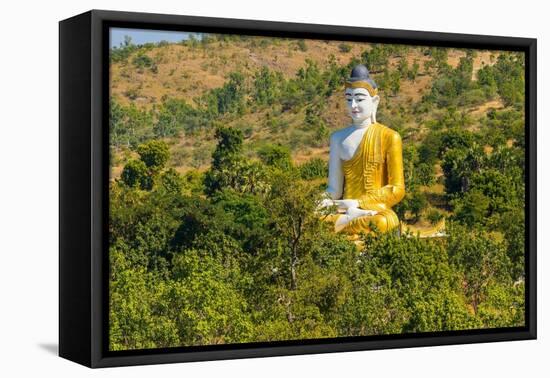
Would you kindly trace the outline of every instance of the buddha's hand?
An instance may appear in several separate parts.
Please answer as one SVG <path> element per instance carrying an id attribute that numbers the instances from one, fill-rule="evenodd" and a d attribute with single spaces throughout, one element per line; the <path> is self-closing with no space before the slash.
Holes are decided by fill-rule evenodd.
<path id="1" fill-rule="evenodd" d="M 330 194 L 325 192 L 320 196 L 318 201 L 317 202 L 317 210 L 319 210 L 329 208 L 335 206 L 334 199 L 333 201 L 330 195 Z"/>
<path id="2" fill-rule="evenodd" d="M 365 216 L 373 216 L 377 214 L 378 212 L 374 210 L 366 210 L 358 208 L 349 208 L 346 212 L 347 215 L 352 219 Z"/>
<path id="3" fill-rule="evenodd" d="M 352 199 L 343 199 L 341 200 L 334 200 L 334 202 L 340 211 L 341 210 L 347 210 L 351 208 L 358 208 L 359 206 L 359 201 Z"/>
<path id="4" fill-rule="evenodd" d="M 317 208 L 320 209 L 321 209 L 333 206 L 335 205 L 334 200 L 325 198 L 320 201 Z"/>

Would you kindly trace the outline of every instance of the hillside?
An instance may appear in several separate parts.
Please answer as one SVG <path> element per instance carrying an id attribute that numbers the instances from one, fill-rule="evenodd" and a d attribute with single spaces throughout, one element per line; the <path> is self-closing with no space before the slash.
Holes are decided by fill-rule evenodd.
<path id="1" fill-rule="evenodd" d="M 196 99 L 208 92 L 225 86 L 230 74 L 236 72 L 242 73 L 247 89 L 253 85 L 254 76 L 262 69 L 280 73 L 284 80 L 293 80 L 309 59 L 320 71 L 329 70 L 331 66 L 344 67 L 355 60 L 360 60 L 362 52 L 371 50 L 373 45 L 366 43 L 344 43 L 339 41 L 291 40 L 254 37 L 243 40 L 237 39 L 224 40 L 215 38 L 207 43 L 156 44 L 132 49 L 124 60 L 115 62 L 111 65 L 111 92 L 113 99 L 123 107 L 132 106 L 147 115 L 142 127 L 152 129 L 158 118 L 163 99 L 178 99 L 193 107 L 197 107 Z M 240 128 L 244 131 L 251 156 L 255 149 L 266 143 L 278 143 L 290 146 L 294 162 L 300 163 L 316 157 L 326 160 L 328 156 L 328 132 L 345 127 L 349 121 L 342 98 L 343 84 L 322 100 L 322 107 L 315 116 L 328 129 L 323 133 L 316 133 L 314 125 L 306 126 L 307 100 L 305 105 L 282 111 L 279 105 L 257 106 L 249 94 L 245 94 L 247 104 L 246 109 L 238 115 L 228 114 L 217 117 L 216 122 Z M 378 120 L 407 134 L 417 139 L 422 135 L 425 122 L 438 116 L 441 111 L 434 109 L 420 116 L 412 116 L 411 109 L 396 113 L 404 107 L 409 108 L 422 101 L 423 96 L 430 92 L 437 71 L 426 67 L 432 59 L 425 47 L 403 47 L 396 53 L 388 55 L 385 69 L 372 72 L 380 87 L 381 102 Z M 182 173 L 194 167 L 204 171 L 209 165 L 209 153 L 214 149 L 213 127 L 205 127 L 192 133 L 180 132 L 173 137 L 165 138 L 171 147 L 171 165 Z M 413 79 L 400 78 L 398 91 L 393 92 L 383 85 L 385 72 L 397 72 L 403 60 L 410 67 L 418 63 L 417 73 Z M 499 52 L 478 51 L 473 58 L 472 81 L 477 79 L 476 73 L 482 66 L 494 64 Z M 463 109 L 472 116 L 472 127 L 477 118 L 484 117 L 486 108 L 502 108 L 502 102 L 497 98 Z M 125 162 L 133 154 L 121 143 L 114 151 L 112 177 L 118 177 Z M 455 69 L 468 52 L 464 50 L 450 49 L 445 62 Z"/>

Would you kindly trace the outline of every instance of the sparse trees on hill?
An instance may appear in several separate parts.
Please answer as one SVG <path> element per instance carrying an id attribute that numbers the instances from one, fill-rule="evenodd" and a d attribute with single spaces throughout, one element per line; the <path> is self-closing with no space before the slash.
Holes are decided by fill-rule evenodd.
<path id="1" fill-rule="evenodd" d="M 385 46 L 380 44 L 374 44 L 371 49 L 363 52 L 361 56 L 364 63 L 369 69 L 371 73 L 376 73 L 381 72 L 387 67 L 389 56 L 389 52 Z"/>

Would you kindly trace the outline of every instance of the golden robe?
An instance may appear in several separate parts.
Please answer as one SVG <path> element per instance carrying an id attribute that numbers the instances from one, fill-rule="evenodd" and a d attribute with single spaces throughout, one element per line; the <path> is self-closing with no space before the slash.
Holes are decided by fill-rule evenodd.
<path id="1" fill-rule="evenodd" d="M 391 207 L 401 201 L 405 194 L 405 190 L 402 155 L 402 144 L 400 135 L 395 131 L 379 123 L 370 124 L 359 146 L 353 157 L 349 160 L 342 162 L 344 177 L 344 186 L 343 199 L 354 199 L 359 201 L 359 208 L 367 210 L 374 210 L 378 212 L 375 216 L 364 216 L 354 219 L 345 226 L 341 231 L 350 234 L 356 234 L 371 231 L 371 222 L 379 231 L 384 232 L 394 229 L 399 225 L 399 219 Z M 342 215 L 337 214 L 331 219 L 335 220 Z"/>

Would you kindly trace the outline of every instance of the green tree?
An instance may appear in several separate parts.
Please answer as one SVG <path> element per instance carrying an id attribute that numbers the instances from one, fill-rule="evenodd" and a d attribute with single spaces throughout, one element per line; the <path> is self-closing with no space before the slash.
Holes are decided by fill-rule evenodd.
<path id="1" fill-rule="evenodd" d="M 419 220 L 421 214 L 428 205 L 428 203 L 425 193 L 418 191 L 414 191 L 411 196 L 408 203 L 409 210 L 410 210 L 414 217 L 415 221 Z"/>
<path id="2" fill-rule="evenodd" d="M 453 219 L 470 226 L 476 226 L 483 225 L 489 213 L 490 200 L 483 193 L 478 190 L 469 190 L 464 196 L 456 198 L 452 202 L 455 214 Z"/>
<path id="3" fill-rule="evenodd" d="M 151 70 L 151 72 L 156 73 L 158 72 L 158 68 L 154 60 L 147 55 L 143 51 L 139 51 L 134 57 L 132 61 L 135 67 L 142 71 L 143 69 L 147 68 Z"/>
<path id="4" fill-rule="evenodd" d="M 494 68 L 491 66 L 485 65 L 477 71 L 477 80 L 478 84 L 482 87 L 484 92 L 487 99 L 492 99 L 497 93 L 497 84 L 495 76 Z"/>
<path id="5" fill-rule="evenodd" d="M 242 154 L 242 146 L 243 140 L 242 131 L 235 128 L 225 127 L 221 126 L 216 129 L 216 136 L 218 143 L 212 157 L 212 161 L 211 168 L 206 172 L 204 182 L 206 193 L 211 196 L 223 188 L 230 188 L 242 193 L 264 192 L 268 190 L 267 183 L 263 166 L 247 161 Z"/>
<path id="6" fill-rule="evenodd" d="M 389 54 L 384 45 L 378 44 L 374 44 L 369 51 L 365 50 L 361 56 L 365 64 L 372 73 L 376 73 L 381 72 L 385 69 L 388 63 Z"/>
<path id="7" fill-rule="evenodd" d="M 399 91 L 401 87 L 401 77 L 399 71 L 395 70 L 397 71 L 392 71 L 390 74 L 390 79 L 389 88 L 393 96 L 396 96 Z"/>
<path id="8" fill-rule="evenodd" d="M 461 148 L 449 149 L 443 156 L 442 167 L 445 177 L 445 187 L 446 193 L 450 195 L 466 192 L 470 187 L 471 179 L 474 173 L 479 173 L 482 169 L 485 158 L 485 154 L 482 147 L 474 143 L 469 149 Z"/>
<path id="9" fill-rule="evenodd" d="M 284 170 L 289 170 L 292 166 L 292 161 L 289 148 L 281 145 L 268 144 L 261 147 L 258 151 L 258 155 L 260 159 L 265 165 L 278 168 Z"/>
<path id="10" fill-rule="evenodd" d="M 174 137 L 179 135 L 181 131 L 191 132 L 205 126 L 205 121 L 208 120 L 208 115 L 204 114 L 188 105 L 185 101 L 172 98 L 164 98 L 158 111 L 157 122 L 154 124 L 153 129 L 154 134 L 159 138 L 170 137 Z"/>
<path id="11" fill-rule="evenodd" d="M 174 281 L 165 295 L 163 302 L 169 304 L 169 312 L 177 327 L 180 345 L 207 345 L 248 341 L 252 330 L 250 315 L 246 301 L 231 283 L 231 270 L 221 264 L 209 254 L 198 250 L 185 250 L 175 256 L 173 273 Z"/>
<path id="12" fill-rule="evenodd" d="M 284 246 L 290 281 L 289 288 L 295 291 L 298 287 L 298 269 L 301 261 L 308 252 L 306 240 L 315 237 L 315 233 L 319 226 L 319 220 L 315 214 L 316 203 L 321 191 L 306 182 L 299 180 L 294 172 L 286 173 L 275 174 L 268 200 L 275 222 L 275 231 L 285 242 Z"/>
<path id="13" fill-rule="evenodd" d="M 158 140 L 152 140 L 137 147 L 137 151 L 140 157 L 141 161 L 143 161 L 148 169 L 152 172 L 156 173 L 163 169 L 169 158 L 169 149 L 166 143 L 162 141 Z"/>
<path id="14" fill-rule="evenodd" d="M 211 118 L 226 114 L 226 113 L 243 115 L 246 107 L 245 104 L 245 95 L 247 91 L 245 80 L 245 76 L 240 72 L 231 72 L 226 82 L 222 87 L 214 88 L 195 100 L 203 111 Z"/>
<path id="15" fill-rule="evenodd" d="M 113 98 L 110 103 L 110 131 L 111 143 L 118 147 L 123 145 L 127 147 L 134 147 L 138 144 L 148 139 L 152 136 L 151 130 L 151 126 L 153 122 L 153 113 L 144 109 L 140 109 L 136 105 L 132 103 L 128 106 L 120 105 L 117 100 Z"/>
<path id="16" fill-rule="evenodd" d="M 178 345 L 180 341 L 177 325 L 174 320 L 165 310 L 170 306 L 162 299 L 168 289 L 166 282 L 156 277 L 142 268 L 132 268 L 128 266 L 123 253 L 115 248 L 110 248 L 109 253 L 111 264 L 109 299 L 109 344 L 111 350 L 125 350 L 168 347 Z"/>
<path id="17" fill-rule="evenodd" d="M 419 73 L 419 70 L 420 66 L 418 62 L 418 59 L 414 59 L 413 63 L 410 69 L 408 70 L 406 75 L 407 75 L 408 80 L 413 81 L 413 83 L 416 79 Z"/>
<path id="18" fill-rule="evenodd" d="M 484 232 L 468 231 L 457 225 L 451 225 L 448 232 L 450 236 L 448 242 L 448 252 L 450 261 L 453 265 L 462 275 L 466 283 L 465 292 L 469 299 L 475 313 L 477 313 L 479 305 L 485 300 L 487 293 L 487 287 L 494 278 L 510 284 L 509 266 L 510 262 L 503 244 L 494 240 Z"/>
<path id="19" fill-rule="evenodd" d="M 260 105 L 273 105 L 280 97 L 280 86 L 283 81 L 282 73 L 270 71 L 267 66 L 263 66 L 254 76 L 253 87 L 253 98 L 256 103 Z"/>
<path id="20" fill-rule="evenodd" d="M 519 105 L 524 104 L 525 94 L 525 72 L 524 63 L 525 57 L 523 53 L 503 53 L 498 56 L 496 64 L 494 65 L 495 79 L 497 84 L 498 92 L 506 105 Z"/>
<path id="21" fill-rule="evenodd" d="M 408 78 L 409 67 L 407 59 L 404 57 L 402 57 L 399 61 L 397 68 L 397 70 L 399 73 L 401 78 L 405 79 Z"/>
<path id="22" fill-rule="evenodd" d="M 146 164 L 141 160 L 130 160 L 124 167 L 121 175 L 121 179 L 124 183 L 130 187 L 134 187 L 146 190 L 150 190 L 152 187 L 152 181 L 147 168 Z"/>

